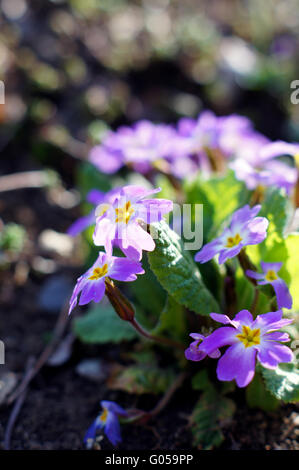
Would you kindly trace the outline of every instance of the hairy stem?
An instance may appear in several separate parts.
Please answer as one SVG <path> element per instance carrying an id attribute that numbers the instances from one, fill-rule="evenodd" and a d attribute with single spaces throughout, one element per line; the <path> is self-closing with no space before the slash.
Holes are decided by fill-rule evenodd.
<path id="1" fill-rule="evenodd" d="M 150 340 L 169 346 L 171 346 L 183 350 L 185 349 L 185 345 L 169 338 L 161 337 L 154 335 L 153 335 L 147 331 L 137 322 L 135 318 L 130 321 L 131 324 L 139 334 L 145 337 Z"/>

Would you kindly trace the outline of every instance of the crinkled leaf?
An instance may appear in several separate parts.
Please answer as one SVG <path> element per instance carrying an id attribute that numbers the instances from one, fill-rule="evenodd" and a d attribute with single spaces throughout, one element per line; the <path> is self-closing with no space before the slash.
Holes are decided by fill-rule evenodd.
<path id="1" fill-rule="evenodd" d="M 166 291 L 180 304 L 185 306 L 192 311 L 203 315 L 207 315 L 214 311 L 219 312 L 219 305 L 205 285 L 202 280 L 201 275 L 189 252 L 185 250 L 182 242 L 177 234 L 163 221 L 151 225 L 156 232 L 155 240 L 156 246 L 155 250 L 148 255 L 151 268 Z"/>
<path id="2" fill-rule="evenodd" d="M 140 395 L 148 393 L 151 394 L 157 394 L 165 392 L 169 387 L 175 378 L 175 373 L 171 368 L 163 369 L 156 365 L 145 363 L 125 367 L 117 365 L 112 372 L 108 382 L 108 388 L 116 390 L 121 390 L 130 393 Z"/>
<path id="3" fill-rule="evenodd" d="M 243 182 L 237 180 L 234 175 L 234 171 L 228 171 L 224 177 L 213 177 L 208 180 L 203 179 L 201 175 L 194 181 L 190 183 L 186 183 L 185 187 L 187 198 L 187 202 L 193 204 L 203 204 L 204 218 L 203 216 L 205 238 L 212 238 L 219 230 L 222 224 L 236 209 L 245 205 L 248 201 L 249 193 Z"/>
<path id="4" fill-rule="evenodd" d="M 169 295 L 166 300 L 166 303 L 162 312 L 158 323 L 156 327 L 153 332 L 155 334 L 168 336 L 180 340 L 184 340 L 186 337 L 186 319 L 185 310 L 183 306 L 179 304 Z"/>
<path id="5" fill-rule="evenodd" d="M 87 314 L 75 320 L 73 324 L 73 328 L 76 335 L 80 340 L 86 343 L 110 343 L 108 342 L 117 343 L 126 340 L 132 340 L 138 335 L 129 323 L 120 319 L 110 305 L 97 305 L 99 306 L 92 307 Z"/>
<path id="6" fill-rule="evenodd" d="M 223 436 L 221 428 L 229 422 L 235 411 L 235 405 L 232 400 L 224 396 L 224 394 L 218 391 L 208 377 L 207 371 L 205 369 L 193 376 L 192 385 L 194 389 L 203 391 L 200 399 L 196 404 L 190 419 L 191 428 L 193 436 L 193 444 L 198 447 L 207 450 L 220 445 L 223 440 Z M 225 393 L 228 393 L 232 390 L 228 389 Z"/>
<path id="7" fill-rule="evenodd" d="M 263 368 L 262 371 L 266 386 L 271 393 L 278 399 L 282 400 L 286 402 L 299 402 L 299 371 L 298 364 L 294 363 L 288 364 L 281 364 L 274 370 L 267 369 Z"/>
<path id="8" fill-rule="evenodd" d="M 193 389 L 203 391 L 200 399 L 196 404 L 190 419 L 191 428 L 193 436 L 193 442 L 195 446 L 207 450 L 220 445 L 224 438 L 221 428 L 225 426 L 231 419 L 235 411 L 235 403 L 231 400 L 223 395 L 233 390 L 231 385 L 222 389 L 222 391 L 218 391 L 210 380 L 206 369 L 203 369 L 194 376 L 192 380 L 192 385 Z"/>
<path id="9" fill-rule="evenodd" d="M 266 389 L 264 381 L 262 377 L 259 373 L 256 373 L 254 378 L 246 389 L 246 397 L 247 403 L 250 408 L 259 408 L 265 411 L 274 411 L 279 405 L 279 400 L 274 396 Z"/>

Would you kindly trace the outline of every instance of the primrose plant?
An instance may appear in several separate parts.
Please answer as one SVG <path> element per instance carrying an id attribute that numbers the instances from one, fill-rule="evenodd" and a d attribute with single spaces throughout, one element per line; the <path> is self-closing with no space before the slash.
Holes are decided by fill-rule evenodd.
<path id="1" fill-rule="evenodd" d="M 177 388 L 190 386 L 199 391 L 199 398 L 190 411 L 190 426 L 195 447 L 209 449 L 220 444 L 223 438 L 221 428 L 235 412 L 234 387 L 247 388 L 244 397 L 248 404 L 265 410 L 274 409 L 282 402 L 295 402 L 299 400 L 299 369 L 292 345 L 298 344 L 299 280 L 299 237 L 297 219 L 299 203 L 298 165 L 299 143 L 272 142 L 254 129 L 249 119 L 236 115 L 218 117 L 206 110 L 196 120 L 184 118 L 175 126 L 141 121 L 132 126 L 110 131 L 90 152 L 90 162 L 81 167 L 81 189 L 92 208 L 69 228 L 69 233 L 74 236 L 84 231 L 94 263 L 77 281 L 70 302 L 70 314 L 79 305 L 92 304 L 87 311 L 73 322 L 75 334 L 84 342 L 101 344 L 128 341 L 131 348 L 129 364 L 111 366 L 109 387 L 129 393 L 163 395 L 152 410 L 122 408 L 121 404 L 105 399 L 101 401 L 102 411 L 87 431 L 84 442 L 89 449 L 99 444 L 98 435 L 103 432 L 114 447 L 121 443 L 120 424 L 144 423 L 154 418 L 165 407 Z M 203 230 L 204 244 L 198 252 L 187 250 L 183 239 L 170 226 L 173 203 L 189 205 L 191 209 L 198 204 L 203 204 L 203 218 L 196 230 Z M 161 349 L 169 359 L 166 366 L 159 353 Z M 188 344 L 189 334 L 193 341 Z"/>

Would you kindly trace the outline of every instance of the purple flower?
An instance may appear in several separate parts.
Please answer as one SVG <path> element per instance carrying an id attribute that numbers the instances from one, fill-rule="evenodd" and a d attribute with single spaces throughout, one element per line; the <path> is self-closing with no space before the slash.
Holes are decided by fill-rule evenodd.
<path id="1" fill-rule="evenodd" d="M 140 222 L 147 224 L 161 220 L 164 214 L 168 213 L 172 210 L 173 204 L 171 200 L 157 199 L 152 199 L 146 198 L 149 196 L 160 191 L 160 188 L 148 190 L 140 186 L 131 185 L 123 187 L 113 204 L 100 204 L 96 211 L 97 218 L 96 227 L 93 238 L 96 246 L 105 246 L 107 252 L 111 253 L 113 244 L 118 246 L 129 258 L 141 259 L 142 254 L 142 250 L 153 251 L 156 246 L 150 234 L 140 226 Z"/>
<path id="2" fill-rule="evenodd" d="M 95 440 L 97 431 L 103 429 L 107 437 L 111 443 L 115 446 L 122 440 L 120 430 L 119 417 L 127 417 L 128 415 L 124 409 L 114 402 L 110 401 L 101 401 L 101 405 L 103 410 L 101 414 L 96 417 L 95 421 L 91 425 L 87 431 L 84 438 L 84 443 L 88 449 L 92 448 Z"/>
<path id="3" fill-rule="evenodd" d="M 242 249 L 243 248 L 248 245 L 255 245 L 261 243 L 266 237 L 266 232 L 268 225 L 268 220 L 263 217 L 255 217 L 262 207 L 258 204 L 251 209 L 248 204 L 243 207 L 237 210 L 232 217 L 230 227 L 225 229 L 220 237 L 217 238 L 203 247 L 195 256 L 195 260 L 201 263 L 204 263 L 212 259 L 215 255 L 219 253 L 219 262 L 220 264 L 224 263 L 227 259 L 232 258 L 239 254 Z"/>
<path id="4" fill-rule="evenodd" d="M 200 361 L 205 358 L 207 354 L 200 350 L 200 345 L 202 341 L 206 338 L 202 335 L 197 333 L 191 333 L 190 336 L 196 341 L 193 341 L 190 345 L 185 351 L 185 356 L 187 360 L 196 361 L 194 362 Z M 214 358 L 218 358 L 221 354 L 220 352 L 217 348 L 214 352 L 213 350 L 209 355 L 209 357 Z"/>
<path id="5" fill-rule="evenodd" d="M 275 142 L 270 142 L 263 136 L 257 134 L 242 142 L 241 150 L 237 152 L 235 160 L 229 165 L 235 172 L 237 179 L 244 181 L 249 189 L 253 189 L 260 185 L 263 186 L 276 186 L 284 189 L 289 194 L 297 180 L 298 173 L 296 168 L 291 167 L 284 162 L 276 158 L 285 155 L 290 155 L 295 156 L 299 151 L 299 146 L 294 144 L 289 144 L 281 141 Z"/>
<path id="6" fill-rule="evenodd" d="M 79 277 L 70 300 L 70 305 L 69 314 L 77 304 L 79 293 L 80 295 L 79 305 L 84 305 L 92 301 L 98 303 L 103 297 L 105 293 L 105 278 L 108 277 L 115 280 L 128 282 L 136 280 L 138 274 L 143 274 L 144 270 L 139 262 L 124 258 L 108 255 L 101 251 L 95 263 L 86 273 Z"/>
<path id="7" fill-rule="evenodd" d="M 96 189 L 93 189 L 87 194 L 86 199 L 87 201 L 95 206 L 94 208 L 88 215 L 81 217 L 72 224 L 68 229 L 67 233 L 72 236 L 76 236 L 77 235 L 96 222 L 95 209 L 100 203 L 105 204 L 103 203 L 108 203 L 108 204 L 113 202 L 117 194 L 119 194 L 121 188 L 115 188 L 109 191 L 110 192 L 105 193 Z"/>
<path id="8" fill-rule="evenodd" d="M 259 285 L 271 284 L 273 286 L 277 299 L 277 304 L 279 309 L 284 308 L 291 309 L 292 305 L 292 298 L 288 288 L 285 282 L 277 274 L 281 268 L 283 263 L 281 262 L 275 262 L 271 263 L 261 262 L 263 273 L 259 273 L 251 270 L 247 270 L 246 274 L 250 277 L 257 280 Z"/>
<path id="9" fill-rule="evenodd" d="M 93 148 L 89 157 L 90 161 L 104 173 L 113 173 L 124 165 L 132 166 L 134 170 L 142 173 L 146 173 L 154 166 L 156 161 L 163 159 L 168 156 L 169 144 L 174 137 L 175 131 L 172 126 L 161 124 L 154 124 L 149 121 L 141 120 L 131 127 L 125 126 L 121 127 L 115 132 L 109 132 L 104 139 L 101 144 Z"/>
<path id="10" fill-rule="evenodd" d="M 282 362 L 291 362 L 293 358 L 292 350 L 279 342 L 286 342 L 290 339 L 287 333 L 280 332 L 279 329 L 291 323 L 294 320 L 282 319 L 282 310 L 259 315 L 254 320 L 251 314 L 248 310 L 241 310 L 232 321 L 227 315 L 213 313 L 210 315 L 215 321 L 231 326 L 218 328 L 209 336 L 203 340 L 200 349 L 206 354 L 210 354 L 218 348 L 229 345 L 230 346 L 219 360 L 217 367 L 217 376 L 219 380 L 224 381 L 236 380 L 238 387 L 246 387 L 254 377 L 255 371 L 256 361 L 259 361 L 263 367 L 270 369 L 274 369 Z"/>

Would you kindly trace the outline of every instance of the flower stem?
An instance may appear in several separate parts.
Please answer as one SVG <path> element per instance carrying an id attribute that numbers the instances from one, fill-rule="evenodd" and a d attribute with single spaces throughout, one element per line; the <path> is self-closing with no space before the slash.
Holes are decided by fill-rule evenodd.
<path id="1" fill-rule="evenodd" d="M 254 297 L 250 310 L 253 315 L 255 314 L 256 308 L 258 303 L 260 292 L 258 288 L 256 286 L 255 288 Z"/>
<path id="2" fill-rule="evenodd" d="M 130 322 L 131 324 L 139 334 L 147 338 L 148 339 L 165 345 L 170 346 L 183 350 L 185 349 L 185 345 L 169 338 L 161 337 L 154 335 L 153 335 L 147 331 L 137 322 L 135 318 L 133 318 Z"/>

